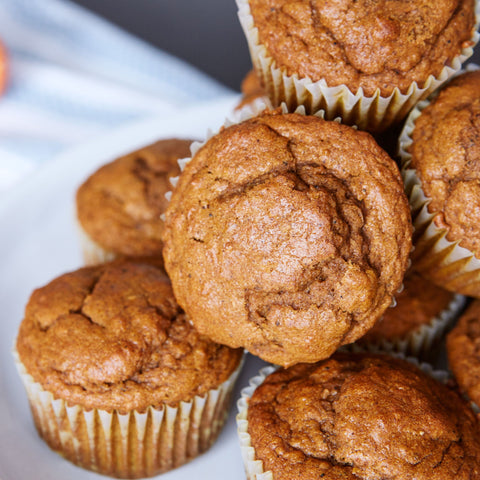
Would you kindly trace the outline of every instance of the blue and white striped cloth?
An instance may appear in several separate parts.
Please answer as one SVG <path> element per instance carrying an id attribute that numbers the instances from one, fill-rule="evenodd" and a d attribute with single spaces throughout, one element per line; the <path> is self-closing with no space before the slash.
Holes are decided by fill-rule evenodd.
<path id="1" fill-rule="evenodd" d="M 5 191 L 26 174 L 65 149 L 115 127 L 152 116 L 167 114 L 185 106 L 231 94 L 229 90 L 192 67 L 136 38 L 80 7 L 65 0 L 0 0 L 0 38 L 6 46 L 9 56 L 9 80 L 6 92 L 0 99 L 0 193 Z"/>

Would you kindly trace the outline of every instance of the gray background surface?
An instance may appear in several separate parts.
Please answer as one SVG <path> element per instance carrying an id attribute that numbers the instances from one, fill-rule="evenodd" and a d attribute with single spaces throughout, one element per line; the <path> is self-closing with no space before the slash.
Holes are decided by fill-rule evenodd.
<path id="1" fill-rule="evenodd" d="M 238 90 L 242 79 L 251 66 L 247 45 L 238 18 L 235 0 L 74 0 L 74 2 L 87 8 L 154 45 L 187 61 L 233 89 Z"/>
<path id="2" fill-rule="evenodd" d="M 251 66 L 246 42 L 238 20 L 235 0 L 72 0 L 76 3 L 86 7 L 152 44 L 187 61 L 233 89 L 238 90 L 242 79 Z M 471 61 L 480 64 L 480 45 L 478 45 Z"/>

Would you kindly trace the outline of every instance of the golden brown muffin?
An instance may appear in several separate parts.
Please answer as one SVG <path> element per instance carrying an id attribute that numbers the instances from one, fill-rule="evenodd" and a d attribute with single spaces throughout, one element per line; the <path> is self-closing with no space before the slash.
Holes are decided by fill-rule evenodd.
<path id="1" fill-rule="evenodd" d="M 466 393 L 473 402 L 480 406 L 480 301 L 474 300 L 459 320 L 457 324 L 447 337 L 447 350 L 449 365 L 462 391 Z"/>
<path id="2" fill-rule="evenodd" d="M 255 452 L 255 458 L 262 461 L 264 471 L 271 471 L 273 480 L 298 480 L 302 479 L 345 480 L 470 480 L 480 478 L 480 427 L 474 414 L 464 400 L 458 394 L 407 362 L 386 356 L 337 354 L 330 359 L 316 364 L 301 364 L 269 375 L 253 394 L 248 403 L 248 429 Z"/>
<path id="3" fill-rule="evenodd" d="M 255 100 L 259 98 L 263 98 L 267 95 L 265 91 L 261 84 L 256 72 L 252 69 L 247 74 L 242 82 L 241 87 L 242 98 L 240 103 L 236 106 L 236 110 L 240 109 L 249 104 Z"/>
<path id="4" fill-rule="evenodd" d="M 178 159 L 189 156 L 191 140 L 168 139 L 160 141 L 117 159 L 103 166 L 89 177 L 78 189 L 76 197 L 77 215 L 80 226 L 87 238 L 87 244 L 85 250 L 85 259 L 87 264 L 101 263 L 103 257 L 108 260 L 121 257 L 157 257 L 161 260 L 163 223 L 161 217 L 168 203 L 164 194 L 172 189 L 169 178 L 179 175 Z M 102 258 L 97 258 L 96 249 L 89 248 L 89 241 L 100 248 Z"/>
<path id="5" fill-rule="evenodd" d="M 365 336 L 360 339 L 361 343 L 375 343 L 384 340 L 393 341 L 397 339 L 404 339 L 421 330 L 421 328 L 430 324 L 434 318 L 439 317 L 441 313 L 447 309 L 454 298 L 454 294 L 435 285 L 422 277 L 417 272 L 412 271 L 404 278 L 404 290 L 396 296 L 396 306 L 386 311 L 382 318 L 377 321 L 372 329 L 367 332 Z"/>
<path id="6" fill-rule="evenodd" d="M 52 448 L 81 466 L 115 476 L 130 478 L 153 475 L 184 463 L 208 448 L 217 436 L 225 418 L 229 392 L 234 383 L 228 379 L 240 364 L 242 351 L 215 344 L 195 331 L 174 299 L 169 281 L 159 268 L 145 264 L 117 262 L 78 270 L 58 277 L 47 285 L 34 291 L 26 308 L 25 317 L 20 326 L 16 347 L 36 426 L 40 434 Z M 189 404 L 192 409 L 191 414 L 180 422 L 174 420 Z M 125 447 L 132 436 L 138 439 L 137 450 Z M 221 394 L 213 402 L 209 392 L 219 388 Z M 122 437 L 116 429 L 117 420 L 125 429 Z M 68 408 L 80 409 L 74 420 Z M 155 436 L 155 429 L 164 429 L 162 436 Z M 45 394 L 52 401 L 45 404 Z M 207 398 L 207 402 L 198 401 L 199 397 Z M 189 432 L 197 432 L 192 438 Z"/>
<path id="7" fill-rule="evenodd" d="M 448 229 L 447 240 L 459 242 L 461 246 L 480 256 L 480 70 L 458 76 L 445 87 L 416 120 L 412 136 L 413 142 L 409 150 L 411 154 L 411 168 L 415 168 L 424 192 L 430 200 L 428 208 L 431 213 L 439 212 L 435 218 L 436 225 Z"/>
<path id="8" fill-rule="evenodd" d="M 404 94 L 414 81 L 421 87 L 430 75 L 437 76 L 471 41 L 475 24 L 474 0 L 417 0 L 405 2 L 386 0 L 377 1 L 363 0 L 321 1 L 293 0 L 249 0 L 251 14 L 258 29 L 259 43 L 264 45 L 278 67 L 284 68 L 290 76 L 296 74 L 301 78 L 308 77 L 314 82 L 324 79 L 329 87 L 345 84 L 353 93 L 362 88 L 365 96 L 372 96 L 378 88 L 384 97 L 390 95 L 396 86 Z"/>
<path id="9" fill-rule="evenodd" d="M 284 365 L 327 358 L 342 344 L 350 343 L 365 333 L 388 307 L 403 278 L 411 245 L 410 214 L 397 166 L 368 134 L 337 123 L 295 114 L 284 115 L 271 112 L 223 130 L 209 140 L 195 155 L 183 172 L 166 213 L 164 260 L 178 301 L 199 331 L 218 342 L 234 347 L 242 346 L 265 360 Z"/>
<path id="10" fill-rule="evenodd" d="M 241 86 L 241 91 L 244 97 L 249 97 L 254 95 L 258 96 L 259 95 L 264 95 L 265 93 L 263 88 L 261 85 L 260 80 L 255 72 L 252 68 L 247 74 L 243 80 Z"/>

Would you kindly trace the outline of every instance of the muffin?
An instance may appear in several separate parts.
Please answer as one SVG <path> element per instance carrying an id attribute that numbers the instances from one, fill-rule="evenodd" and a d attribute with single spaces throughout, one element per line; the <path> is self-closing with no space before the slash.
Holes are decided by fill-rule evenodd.
<path id="1" fill-rule="evenodd" d="M 422 277 L 416 271 L 410 271 L 405 277 L 403 291 L 396 296 L 396 307 L 387 310 L 384 314 L 366 334 L 357 342 L 371 349 L 400 352 L 408 355 L 421 356 L 430 354 L 432 347 L 436 346 L 465 304 L 466 298 L 460 295 L 456 295 L 435 285 Z"/>
<path id="2" fill-rule="evenodd" d="M 314 117 L 276 112 L 267 113 L 224 129 L 204 144 L 185 167 L 166 212 L 164 259 L 177 300 L 198 330 L 213 340 L 232 347 L 243 347 L 265 360 L 285 366 L 303 361 L 311 362 L 328 357 L 341 345 L 353 342 L 367 331 L 383 313 L 401 285 L 411 247 L 410 215 L 398 168 L 370 135 L 347 126 Z"/>
<path id="3" fill-rule="evenodd" d="M 26 389 L 36 427 L 40 435 L 50 447 L 77 465 L 103 474 L 124 478 L 135 478 L 155 475 L 183 464 L 207 449 L 215 440 L 225 420 L 231 391 L 242 356 L 242 351 L 215 344 L 197 333 L 176 303 L 168 280 L 159 268 L 146 264 L 119 262 L 92 267 L 88 267 L 60 276 L 45 286 L 34 291 L 29 300 L 16 342 L 17 365 Z"/>
<path id="4" fill-rule="evenodd" d="M 389 480 L 400 479 L 433 480 L 480 479 L 480 426 L 473 412 L 461 396 L 408 362 L 383 355 L 336 355 L 328 360 L 314 364 L 301 364 L 252 380 L 252 386 L 242 392 L 237 420 L 248 480 L 268 479 L 273 480 L 312 479 L 321 478 L 325 480 Z"/>
<path id="5" fill-rule="evenodd" d="M 458 323 L 452 331 L 447 335 L 447 350 L 449 366 L 462 391 L 467 394 L 470 399 L 478 405 L 480 405 L 480 311 L 480 301 L 475 300 L 460 318 Z"/>
<path id="6" fill-rule="evenodd" d="M 400 139 L 400 149 L 403 161 L 403 174 L 412 209 L 415 227 L 413 260 L 421 274 L 438 285 L 451 291 L 480 298 L 480 262 L 478 257 L 480 250 L 480 165 L 480 70 L 460 75 L 453 80 L 431 101 L 423 103 L 411 113 Z"/>
<path id="7" fill-rule="evenodd" d="M 160 217 L 168 204 L 164 194 L 172 188 L 169 179 L 179 174 L 178 159 L 189 156 L 191 140 L 168 139 L 162 140 L 113 161 L 103 166 L 89 177 L 78 189 L 76 197 L 76 207 L 84 260 L 88 266 L 119 258 L 132 257 L 151 257 L 158 265 L 162 263 L 162 244 L 163 221 Z"/>
<path id="8" fill-rule="evenodd" d="M 242 98 L 240 102 L 235 109 L 238 110 L 250 104 L 256 100 L 260 99 L 264 100 L 266 96 L 266 93 L 260 82 L 260 80 L 254 70 L 250 70 L 242 82 L 241 87 Z"/>
<path id="9" fill-rule="evenodd" d="M 310 2 L 306 0 L 237 0 L 239 15 L 249 46 L 253 64 L 275 107 L 285 101 L 291 110 L 304 104 L 310 114 L 325 108 L 328 120 L 340 115 L 345 123 L 356 124 L 363 129 L 379 131 L 402 119 L 416 102 L 425 97 L 460 69 L 461 63 L 473 53 L 472 46 L 478 41 L 474 0 L 418 0 L 411 2 L 373 2 L 365 0 L 351 0 L 340 2 Z"/>

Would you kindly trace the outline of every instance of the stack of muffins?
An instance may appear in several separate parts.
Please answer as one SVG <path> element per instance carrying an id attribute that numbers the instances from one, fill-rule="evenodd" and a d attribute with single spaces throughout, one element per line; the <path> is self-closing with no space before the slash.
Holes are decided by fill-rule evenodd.
<path id="1" fill-rule="evenodd" d="M 248 41 L 255 69 L 244 84 L 244 97 L 235 118 L 204 142 L 191 145 L 191 158 L 183 159 L 190 141 L 167 140 L 108 163 L 90 177 L 77 191 L 77 212 L 87 267 L 60 277 L 32 294 L 17 339 L 16 354 L 38 431 L 52 448 L 80 466 L 118 477 L 133 478 L 154 475 L 185 463 L 209 447 L 218 435 L 228 409 L 228 399 L 241 364 L 242 349 L 276 365 L 262 371 L 242 393 L 237 417 L 242 454 L 248 479 L 480 479 L 480 422 L 454 382 L 427 364 L 406 362 L 405 354 L 429 360 L 466 302 L 464 295 L 480 298 L 477 217 L 480 213 L 477 141 L 480 136 L 480 72 L 462 74 L 439 90 L 459 70 L 475 44 L 479 3 L 472 0 L 310 2 L 303 0 L 238 0 L 240 19 Z M 480 309 L 475 302 L 448 337 L 449 358 L 461 389 L 475 402 L 480 390 Z M 415 106 L 400 137 L 403 178 L 396 163 L 381 147 Z"/>

